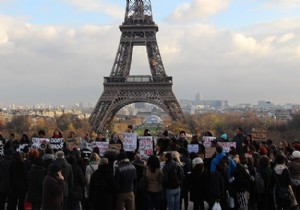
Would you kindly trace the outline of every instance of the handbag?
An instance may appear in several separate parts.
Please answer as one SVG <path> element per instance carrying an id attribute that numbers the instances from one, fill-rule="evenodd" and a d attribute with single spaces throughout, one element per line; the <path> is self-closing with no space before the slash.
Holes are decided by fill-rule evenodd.
<path id="1" fill-rule="evenodd" d="M 230 208 L 234 208 L 235 206 L 234 198 L 230 196 L 230 195 L 229 191 L 226 191 L 226 198 L 227 206 Z"/>

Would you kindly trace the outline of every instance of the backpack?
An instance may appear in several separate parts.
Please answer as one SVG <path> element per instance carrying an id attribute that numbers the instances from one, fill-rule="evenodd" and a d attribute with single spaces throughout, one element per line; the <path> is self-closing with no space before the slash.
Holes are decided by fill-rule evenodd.
<path id="1" fill-rule="evenodd" d="M 265 187 L 264 179 L 263 178 L 260 172 L 259 172 L 255 170 L 255 183 L 256 191 L 259 195 L 260 194 L 264 193 Z"/>

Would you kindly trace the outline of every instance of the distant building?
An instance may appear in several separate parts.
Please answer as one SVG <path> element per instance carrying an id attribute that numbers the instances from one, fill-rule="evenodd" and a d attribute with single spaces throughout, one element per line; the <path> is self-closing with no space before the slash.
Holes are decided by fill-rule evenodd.
<path id="1" fill-rule="evenodd" d="M 147 117 L 146 117 L 143 122 L 144 124 L 149 125 L 157 125 L 162 123 L 162 120 L 159 116 L 155 115 L 151 115 Z"/>

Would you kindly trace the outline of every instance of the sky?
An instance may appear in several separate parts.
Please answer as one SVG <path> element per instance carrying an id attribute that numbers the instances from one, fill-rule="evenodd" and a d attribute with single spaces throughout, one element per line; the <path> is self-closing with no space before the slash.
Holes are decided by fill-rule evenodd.
<path id="1" fill-rule="evenodd" d="M 173 76 L 173 91 L 178 99 L 195 99 L 196 93 L 200 93 L 205 100 L 228 100 L 230 104 L 249 103 L 256 104 L 260 100 L 270 101 L 275 104 L 300 104 L 300 0 L 151 0 L 154 20 L 159 27 L 157 39 L 166 72 L 169 76 Z M 103 76 L 109 76 L 116 55 L 121 33 L 118 26 L 123 22 L 126 4 L 124 0 L 0 0 L 0 90 L 0 104 L 15 104 L 30 105 L 34 104 L 69 105 L 80 102 L 97 102 L 103 90 Z M 131 75 L 150 75 L 145 47 L 134 47 Z"/>

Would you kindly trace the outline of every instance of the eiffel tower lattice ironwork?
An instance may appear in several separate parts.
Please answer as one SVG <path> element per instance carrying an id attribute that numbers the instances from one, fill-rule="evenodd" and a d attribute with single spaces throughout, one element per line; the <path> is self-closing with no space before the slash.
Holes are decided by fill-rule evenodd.
<path id="1" fill-rule="evenodd" d="M 127 0 L 125 15 L 124 21 L 120 27 L 122 33 L 119 46 L 113 66 L 109 77 L 104 77 L 104 90 L 91 115 L 90 120 L 92 129 L 100 131 L 108 127 L 112 121 L 116 113 L 123 107 L 129 104 L 140 102 L 150 103 L 156 105 L 169 114 L 171 120 L 184 120 L 185 116 L 172 90 L 172 77 L 168 76 L 165 71 L 159 50 L 156 38 L 156 34 L 158 27 L 153 20 L 151 4 L 151 0 Z M 133 47 L 136 46 L 145 46 L 147 52 L 151 75 L 133 76 L 130 75 Z"/>

